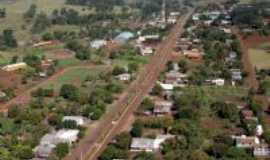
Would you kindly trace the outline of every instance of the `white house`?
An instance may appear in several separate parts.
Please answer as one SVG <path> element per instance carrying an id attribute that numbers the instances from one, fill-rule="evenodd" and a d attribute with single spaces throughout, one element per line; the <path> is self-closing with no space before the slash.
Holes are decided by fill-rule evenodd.
<path id="1" fill-rule="evenodd" d="M 232 136 L 232 137 L 236 142 L 236 147 L 243 148 L 253 148 L 259 145 L 260 143 L 260 141 L 258 137 L 254 136 L 249 136 L 243 135 L 241 136 Z"/>
<path id="2" fill-rule="evenodd" d="M 85 121 L 84 123 L 84 117 L 80 116 L 64 116 L 62 120 L 63 122 L 66 121 L 75 121 L 77 125 L 81 125 L 79 126 L 84 125 Z"/>
<path id="3" fill-rule="evenodd" d="M 131 74 L 128 73 L 124 73 L 116 76 L 120 81 L 130 81 L 131 79 Z"/>
<path id="4" fill-rule="evenodd" d="M 67 143 L 71 145 L 74 142 L 78 139 L 79 130 L 69 129 L 61 129 L 63 130 L 55 131 L 54 131 L 45 135 L 41 138 L 40 144 L 34 149 L 35 154 L 37 158 L 48 158 L 57 144 L 62 143 Z"/>
<path id="5" fill-rule="evenodd" d="M 257 125 L 256 128 L 256 135 L 258 136 L 262 136 L 263 132 L 264 132 L 263 129 L 262 125 Z"/>
<path id="6" fill-rule="evenodd" d="M 170 139 L 174 137 L 174 135 L 166 134 L 168 135 L 158 135 L 155 139 L 145 138 L 133 138 L 132 141 L 130 148 L 132 152 L 133 151 L 137 152 L 138 151 L 153 152 L 159 149 L 160 149 L 162 143 L 166 141 L 168 139 Z"/>
<path id="7" fill-rule="evenodd" d="M 107 45 L 107 41 L 105 40 L 95 40 L 91 42 L 90 41 L 90 46 L 95 49 L 99 49 L 104 46 Z"/>
<path id="8" fill-rule="evenodd" d="M 200 18 L 200 14 L 198 13 L 197 13 L 193 15 L 192 18 L 193 21 L 197 21 L 200 20 L 199 16 Z"/>
<path id="9" fill-rule="evenodd" d="M 170 84 L 166 84 L 159 82 L 158 83 L 164 91 L 172 91 L 174 89 L 174 85 Z"/>
<path id="10" fill-rule="evenodd" d="M 270 156 L 270 149 L 268 145 L 261 145 L 259 146 L 254 148 L 253 153 L 254 156 L 257 157 L 265 158 Z"/>
<path id="11" fill-rule="evenodd" d="M 140 51 L 141 55 L 146 56 L 144 55 L 149 55 L 154 53 L 154 51 L 152 47 L 145 46 L 141 46 L 143 47 L 140 47 Z"/>
<path id="12" fill-rule="evenodd" d="M 58 131 L 57 131 L 56 135 L 55 135 L 58 140 L 62 143 L 67 143 L 71 144 L 76 141 L 77 141 L 79 132 L 79 130 L 71 129 L 62 129 Z"/>
<path id="13" fill-rule="evenodd" d="M 170 114 L 171 112 L 171 111 L 173 104 L 171 101 L 157 100 L 159 101 L 155 101 L 155 103 L 154 112 L 153 110 L 154 114 L 159 115 Z"/>
<path id="14" fill-rule="evenodd" d="M 225 82 L 225 80 L 220 78 L 216 79 L 215 79 L 211 81 L 212 83 L 213 84 L 217 86 L 224 86 Z"/>
<path id="15" fill-rule="evenodd" d="M 134 138 L 133 137 L 132 142 L 130 147 L 131 151 L 138 151 L 153 152 L 154 150 L 154 141 L 155 141 L 154 139 L 146 138 Z"/>

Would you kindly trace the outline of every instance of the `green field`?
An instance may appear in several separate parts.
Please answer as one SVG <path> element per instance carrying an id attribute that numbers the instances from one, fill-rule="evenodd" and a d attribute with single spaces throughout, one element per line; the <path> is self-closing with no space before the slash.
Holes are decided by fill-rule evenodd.
<path id="1" fill-rule="evenodd" d="M 0 31 L 7 28 L 11 28 L 11 29 L 15 30 L 16 37 L 20 40 L 23 41 L 29 40 L 31 38 L 31 34 L 29 31 L 29 27 L 30 29 L 29 23 L 25 22 L 23 18 L 23 14 L 27 11 L 31 4 L 35 4 L 37 5 L 38 13 L 40 12 L 44 12 L 48 14 L 49 14 L 55 9 L 61 9 L 62 7 L 75 9 L 76 10 L 82 13 L 87 12 L 88 14 L 89 10 L 87 10 L 87 9 L 83 11 L 83 7 L 66 5 L 64 0 L 13 0 L 0 0 L 0 7 L 6 8 L 7 16 L 6 18 L 0 20 Z M 73 29 L 77 27 L 69 26 L 65 26 L 57 27 L 56 25 L 55 29 L 60 29 L 61 27 L 61 30 L 66 29 Z"/>
<path id="2" fill-rule="evenodd" d="M 264 43 L 266 44 L 262 44 L 254 48 L 249 49 L 250 58 L 252 63 L 256 68 L 261 69 L 270 69 L 270 43 Z"/>
<path id="3" fill-rule="evenodd" d="M 45 87 L 46 88 L 53 88 L 57 90 L 64 84 L 80 84 L 85 80 L 87 76 L 96 76 L 102 72 L 105 71 L 105 68 L 103 67 L 85 68 L 82 67 L 78 68 L 74 68 L 67 71 L 61 76 L 55 80 L 49 82 Z"/>

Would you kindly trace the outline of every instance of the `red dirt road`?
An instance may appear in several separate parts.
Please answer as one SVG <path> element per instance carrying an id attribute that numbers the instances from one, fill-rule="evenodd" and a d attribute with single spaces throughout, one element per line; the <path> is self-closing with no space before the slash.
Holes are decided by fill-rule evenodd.
<path id="1" fill-rule="evenodd" d="M 172 52 L 178 37 L 182 34 L 184 25 L 194 10 L 190 10 L 188 14 L 181 18 L 181 22 L 180 20 L 171 31 L 167 38 L 163 41 L 157 49 L 156 54 L 151 58 L 150 63 L 146 65 L 144 69 L 139 73 L 138 77 L 129 87 L 123 95 L 118 101 L 113 104 L 115 107 L 114 111 L 106 114 L 101 121 L 99 125 L 96 129 L 92 130 L 78 143 L 76 147 L 64 160 L 96 160 L 111 140 L 126 123 L 126 119 L 128 119 L 139 106 L 143 100 L 146 95 L 150 92 L 158 78 L 160 73 L 165 69 L 167 63 L 172 57 Z"/>
<path id="2" fill-rule="evenodd" d="M 239 40 L 240 40 L 240 44 L 242 52 L 242 62 L 244 69 L 248 74 L 247 81 L 249 87 L 255 89 L 256 91 L 259 87 L 259 83 L 256 77 L 256 73 L 254 68 L 251 62 L 250 57 L 248 51 L 248 47 L 243 38 L 235 28 L 234 30 L 234 34 L 237 35 Z"/>

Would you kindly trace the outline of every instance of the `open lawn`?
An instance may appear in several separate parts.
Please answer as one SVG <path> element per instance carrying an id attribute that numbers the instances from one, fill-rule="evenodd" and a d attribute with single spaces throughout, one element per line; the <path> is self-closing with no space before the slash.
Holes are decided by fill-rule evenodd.
<path id="1" fill-rule="evenodd" d="M 90 76 L 94 76 L 99 74 L 104 71 L 105 71 L 105 68 L 100 66 L 101 67 L 76 67 L 69 69 L 62 75 L 55 80 L 53 81 L 48 82 L 48 83 L 45 87 L 49 88 L 53 88 L 56 90 L 60 89 L 60 87 L 64 84 L 79 84 L 86 79 L 86 77 L 90 75 Z"/>
<path id="2" fill-rule="evenodd" d="M 113 64 L 120 66 L 126 66 L 130 63 L 142 64 L 146 64 L 148 62 L 149 58 L 149 57 L 137 55 L 135 56 L 123 55 L 125 56 L 121 56 L 113 61 Z"/>
<path id="3" fill-rule="evenodd" d="M 249 52 L 251 61 L 256 68 L 261 69 L 270 69 L 270 43 L 264 43 L 266 44 L 262 44 L 254 48 L 249 49 Z"/>
<path id="4" fill-rule="evenodd" d="M 242 98 L 242 97 L 247 95 L 249 89 L 241 87 L 226 86 L 220 87 L 222 86 L 192 86 L 183 89 L 184 92 L 197 92 L 203 93 L 200 95 L 202 95 L 210 100 L 215 101 L 234 101 L 234 100 Z"/>

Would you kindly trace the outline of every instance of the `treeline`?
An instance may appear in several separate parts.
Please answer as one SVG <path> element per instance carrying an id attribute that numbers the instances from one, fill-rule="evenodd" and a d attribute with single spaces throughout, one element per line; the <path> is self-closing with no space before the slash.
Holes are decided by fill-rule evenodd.
<path id="1" fill-rule="evenodd" d="M 6 16 L 6 9 L 4 8 L 0 8 L 0 18 L 5 18 Z"/>
<path id="2" fill-rule="evenodd" d="M 129 18 L 129 14 L 119 14 L 108 12 L 98 12 L 94 14 L 86 14 L 82 15 L 77 11 L 73 9 L 65 9 L 67 8 L 58 9 L 54 10 L 51 15 L 48 15 L 42 12 L 37 14 L 33 6 L 28 9 L 30 10 L 25 13 L 24 17 L 28 20 L 33 20 L 33 24 L 31 30 L 34 33 L 38 33 L 42 32 L 52 25 L 72 25 L 87 26 L 91 25 L 92 26 L 100 22 L 105 21 L 118 21 L 121 19 L 125 19 Z M 96 27 L 87 28 L 86 26 L 86 31 L 89 31 L 89 29 L 96 29 Z M 103 28 L 99 26 L 98 28 Z"/>
<path id="3" fill-rule="evenodd" d="M 4 50 L 4 49 L 17 47 L 17 41 L 14 36 L 13 32 L 14 31 L 10 29 L 6 29 L 4 30 L 3 31 L 1 35 L 0 33 L 0 50 Z"/>
<path id="4" fill-rule="evenodd" d="M 110 1 L 106 0 L 66 0 L 67 5 L 68 4 L 75 5 L 87 5 L 91 7 L 94 7 L 99 10 L 110 9 L 110 10 L 113 9 L 114 6 L 120 6 L 125 4 L 123 0 L 108 0 Z"/>
<path id="5" fill-rule="evenodd" d="M 263 26 L 263 19 L 264 17 L 268 17 L 270 14 L 269 8 L 270 6 L 270 2 L 268 1 L 254 1 L 252 4 L 248 5 L 239 5 L 236 7 L 234 9 L 232 13 L 232 19 L 234 24 L 239 25 L 255 28 L 259 28 Z"/>

